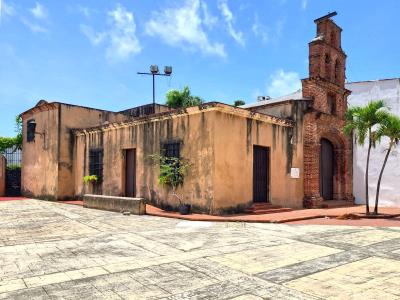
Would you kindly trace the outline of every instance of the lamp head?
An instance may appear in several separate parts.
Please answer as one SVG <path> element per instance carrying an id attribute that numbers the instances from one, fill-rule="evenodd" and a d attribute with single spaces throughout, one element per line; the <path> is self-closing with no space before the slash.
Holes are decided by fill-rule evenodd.
<path id="1" fill-rule="evenodd" d="M 164 69 L 164 73 L 167 75 L 171 75 L 172 73 L 172 66 L 165 66 Z"/>
<path id="2" fill-rule="evenodd" d="M 151 65 L 150 68 L 150 72 L 153 74 L 157 74 L 159 73 L 159 69 L 157 65 Z"/>

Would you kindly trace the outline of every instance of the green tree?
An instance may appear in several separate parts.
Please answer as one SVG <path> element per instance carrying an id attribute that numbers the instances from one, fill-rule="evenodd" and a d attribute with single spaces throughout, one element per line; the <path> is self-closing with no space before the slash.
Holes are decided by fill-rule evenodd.
<path id="1" fill-rule="evenodd" d="M 0 137 L 0 153 L 4 152 L 5 150 L 9 148 L 22 149 L 22 119 L 19 115 L 15 119 L 15 132 L 18 134 L 14 137 Z"/>
<path id="2" fill-rule="evenodd" d="M 381 170 L 379 176 L 377 184 L 376 196 L 375 201 L 374 214 L 378 214 L 378 207 L 380 187 L 383 174 L 385 168 L 390 154 L 392 149 L 399 144 L 400 138 L 400 118 L 397 116 L 392 114 L 388 115 L 386 114 L 382 116 L 382 120 L 378 129 L 376 133 L 376 137 L 379 142 L 382 137 L 389 137 L 389 146 L 387 150 Z"/>
<path id="3" fill-rule="evenodd" d="M 176 90 L 171 90 L 167 93 L 166 97 L 167 99 L 165 104 L 171 108 L 185 108 L 187 107 L 199 105 L 203 103 L 203 101 L 200 97 L 191 95 L 191 92 L 188 86 L 185 86 L 182 91 Z"/>
<path id="4" fill-rule="evenodd" d="M 359 145 L 364 145 L 367 138 L 368 140 L 368 148 L 366 165 L 365 178 L 366 214 L 370 214 L 369 204 L 368 179 L 371 148 L 375 147 L 376 139 L 376 131 L 373 129 L 383 120 L 381 119 L 385 117 L 385 113 L 381 110 L 386 107 L 384 101 L 380 100 L 369 102 L 366 106 L 362 107 L 358 106 L 349 108 L 346 114 L 346 124 L 344 128 L 344 133 L 351 137 L 354 132 L 356 140 Z"/>
<path id="5" fill-rule="evenodd" d="M 235 107 L 245 105 L 245 101 L 241 100 L 236 100 L 234 103 L 234 105 Z"/>
<path id="6" fill-rule="evenodd" d="M 167 186 L 172 188 L 172 196 L 176 197 L 181 205 L 183 203 L 183 195 L 179 195 L 176 191 L 179 186 L 183 185 L 185 176 L 186 176 L 192 164 L 188 160 L 181 158 L 171 157 L 167 157 L 163 155 L 154 154 L 148 157 L 153 160 L 154 165 L 159 166 L 160 170 L 158 181 L 159 185 Z"/>

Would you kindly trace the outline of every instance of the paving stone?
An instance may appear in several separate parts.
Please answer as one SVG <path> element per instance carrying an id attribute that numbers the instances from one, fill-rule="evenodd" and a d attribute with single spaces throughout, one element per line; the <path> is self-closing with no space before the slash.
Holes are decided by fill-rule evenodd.
<path id="1" fill-rule="evenodd" d="M 261 224 L 193 222 L 147 216 L 124 216 L 118 213 L 87 209 L 78 206 L 34 200 L 0 202 L 0 225 L 2 229 L 0 236 L 0 299 L 214 299 L 373 299 L 400 299 L 400 231 L 396 228 L 377 229 L 370 227 L 310 226 L 299 226 L 283 224 Z"/>
<path id="2" fill-rule="evenodd" d="M 183 293 L 178 294 L 165 298 L 169 300 L 192 299 L 233 299 L 247 295 L 264 299 L 290 299 L 307 300 L 318 299 L 318 298 L 289 288 L 259 280 L 258 279 L 246 276 L 245 276 L 231 280 L 223 281 L 206 287 Z"/>
<path id="3" fill-rule="evenodd" d="M 340 299 L 358 297 L 367 297 L 363 299 L 399 299 L 400 295 L 400 272 L 400 261 L 396 261 L 375 257 L 370 257 L 365 259 L 354 262 L 307 276 L 296 279 L 285 283 L 286 286 L 312 295 L 321 296 L 325 298 Z M 394 284 L 388 286 L 387 281 Z M 393 290 L 393 285 L 398 288 Z"/>
<path id="4" fill-rule="evenodd" d="M 24 289 L 12 292 L 13 293 L 0 293 L 0 299 L 4 299 L 23 300 L 44 300 L 51 299 L 50 297 L 43 288 L 39 287 L 40 288 L 32 288 Z"/>
<path id="5" fill-rule="evenodd" d="M 285 266 L 335 253 L 340 252 L 340 250 L 312 244 L 300 242 L 287 244 L 276 246 L 260 248 L 253 250 L 242 251 L 223 255 L 210 257 L 209 259 L 227 266 L 234 269 L 250 274 L 254 274 L 264 272 Z"/>
<path id="6" fill-rule="evenodd" d="M 0 281 L 0 293 L 8 292 L 12 291 L 26 288 L 25 282 L 23 280 L 19 279 L 13 279 L 9 280 L 4 280 Z"/>
<path id="7" fill-rule="evenodd" d="M 302 277 L 338 266 L 343 265 L 366 258 L 369 255 L 366 253 L 358 252 L 346 251 L 306 261 L 295 264 L 272 270 L 271 271 L 257 274 L 257 276 L 263 279 L 277 283 L 281 283 L 292 280 L 297 278 Z"/>

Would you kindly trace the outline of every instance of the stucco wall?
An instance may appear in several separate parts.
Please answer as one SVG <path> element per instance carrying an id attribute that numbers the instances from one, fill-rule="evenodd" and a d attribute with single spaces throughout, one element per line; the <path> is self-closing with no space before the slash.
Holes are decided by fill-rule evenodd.
<path id="1" fill-rule="evenodd" d="M 360 106 L 366 105 L 369 101 L 381 99 L 390 107 L 392 112 L 400 116 L 400 79 L 348 83 L 345 87 L 353 92 L 348 98 L 349 106 L 355 105 Z M 382 180 L 380 194 L 380 206 L 393 206 L 400 207 L 399 179 L 400 177 L 400 149 L 396 147 L 390 155 Z M 365 203 L 365 190 L 364 179 L 367 151 L 367 147 L 354 144 L 353 161 L 353 167 L 354 185 L 353 192 L 356 199 L 356 203 L 360 204 Z M 383 139 L 371 153 L 370 169 L 369 176 L 369 185 L 370 203 L 374 203 L 376 191 L 376 186 L 379 174 L 388 144 L 388 139 Z"/>
<path id="2" fill-rule="evenodd" d="M 21 178 L 21 191 L 23 195 L 37 197 L 54 199 L 57 194 L 58 182 L 58 147 L 59 143 L 58 134 L 58 126 L 59 122 L 58 109 L 58 105 L 56 104 L 43 110 L 33 112 L 29 112 L 23 115 L 23 146 Z M 34 119 L 36 123 L 36 133 L 34 142 L 27 142 L 27 121 Z"/>
<path id="3" fill-rule="evenodd" d="M 208 206 L 213 198 L 213 132 L 214 112 L 203 113 L 196 108 L 189 108 L 188 113 L 184 114 L 154 118 L 150 121 L 145 119 L 114 128 L 112 124 L 102 130 L 79 135 L 75 138 L 77 146 L 75 156 L 75 178 L 76 194 L 81 195 L 86 191 L 83 182 L 83 176 L 88 175 L 89 149 L 104 148 L 102 193 L 105 195 L 124 196 L 125 190 L 125 166 L 124 149 L 136 149 L 136 197 L 142 197 L 162 205 L 168 203 L 178 206 L 178 201 L 172 197 L 166 188 L 159 185 L 157 181 L 159 168 L 154 166 L 148 155 L 160 153 L 160 143 L 175 141 L 181 141 L 181 156 L 190 160 L 192 167 L 187 176 L 183 187 L 178 189 L 178 193 L 185 194 L 185 201 L 195 206 Z"/>
<path id="4" fill-rule="evenodd" d="M 23 144 L 21 190 L 23 195 L 46 199 L 57 200 L 73 198 L 74 194 L 74 180 L 72 163 L 74 144 L 74 140 L 71 129 L 99 126 L 107 122 L 115 122 L 124 120 L 129 117 L 122 114 L 109 112 L 95 109 L 59 103 L 45 103 L 38 106 L 23 114 Z M 35 141 L 28 143 L 26 138 L 27 132 L 27 122 L 34 119 L 36 123 L 36 128 Z"/>
<path id="5" fill-rule="evenodd" d="M 308 100 L 291 100 L 273 104 L 269 104 L 264 106 L 254 107 L 250 110 L 263 113 L 268 115 L 275 116 L 281 118 L 288 118 L 295 121 L 299 119 L 303 114 L 307 107 Z"/>
<path id="6" fill-rule="evenodd" d="M 289 207 L 302 208 L 303 194 L 302 137 L 301 125 L 297 134 L 297 128 L 269 123 L 247 118 L 218 113 L 216 121 L 215 134 L 215 206 L 229 208 L 245 203 L 251 204 L 253 200 L 253 145 L 270 147 L 270 203 Z M 300 169 L 300 178 L 290 178 L 291 167 Z"/>
<path id="7" fill-rule="evenodd" d="M 5 192 L 6 184 L 5 179 L 6 181 L 6 176 L 5 172 L 6 170 L 6 160 L 4 156 L 0 154 L 0 197 L 5 196 Z"/>
<path id="8" fill-rule="evenodd" d="M 57 197 L 59 200 L 73 197 L 74 193 L 73 158 L 74 144 L 74 137 L 71 130 L 79 128 L 85 128 L 99 126 L 107 122 L 111 123 L 125 120 L 129 117 L 121 113 L 115 113 L 89 108 L 62 104 L 60 107 L 60 116 L 61 120 L 60 133 L 59 163 L 58 172 L 58 190 Z"/>
<path id="9" fill-rule="evenodd" d="M 124 149 L 136 149 L 136 196 L 145 198 L 160 205 L 170 204 L 176 207 L 179 202 L 169 194 L 165 187 L 160 186 L 157 181 L 159 171 L 158 167 L 154 167 L 148 156 L 155 153 L 160 153 L 160 144 L 170 141 L 182 141 L 181 156 L 188 159 L 193 164 L 183 186 L 177 192 L 184 194 L 187 202 L 196 207 L 211 213 L 225 212 L 240 205 L 244 206 L 252 203 L 253 197 L 252 193 L 253 183 L 252 179 L 253 145 L 263 145 L 271 148 L 271 203 L 294 207 L 301 207 L 303 195 L 303 177 L 296 179 L 290 178 L 290 167 L 302 168 L 301 132 L 297 135 L 292 127 L 274 124 L 212 109 L 202 109 L 196 107 L 188 109 L 186 113 L 143 120 L 123 125 L 111 125 L 104 128 L 78 132 L 76 138 L 75 167 L 75 179 L 76 195 L 81 195 L 91 189 L 83 184 L 83 176 L 88 175 L 89 150 L 100 148 L 104 149 L 102 195 L 124 196 L 125 166 Z M 237 109 L 247 115 L 251 115 L 246 111 Z"/>

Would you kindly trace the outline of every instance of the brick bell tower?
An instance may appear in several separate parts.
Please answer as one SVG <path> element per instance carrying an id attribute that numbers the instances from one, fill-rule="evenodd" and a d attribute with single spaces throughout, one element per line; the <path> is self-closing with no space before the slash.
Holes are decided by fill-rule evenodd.
<path id="1" fill-rule="evenodd" d="M 342 30 L 331 18 L 338 14 L 334 12 L 315 20 L 317 27 L 317 35 L 309 44 L 309 78 L 302 79 L 303 97 L 311 100 L 309 111 L 305 114 L 303 131 L 304 143 L 304 207 L 313 207 L 329 206 L 333 200 L 351 204 L 354 200 L 352 193 L 352 141 L 342 133 L 345 122 L 344 116 L 347 108 L 347 98 L 350 93 L 345 87 L 346 55 L 341 47 L 341 36 Z"/>

